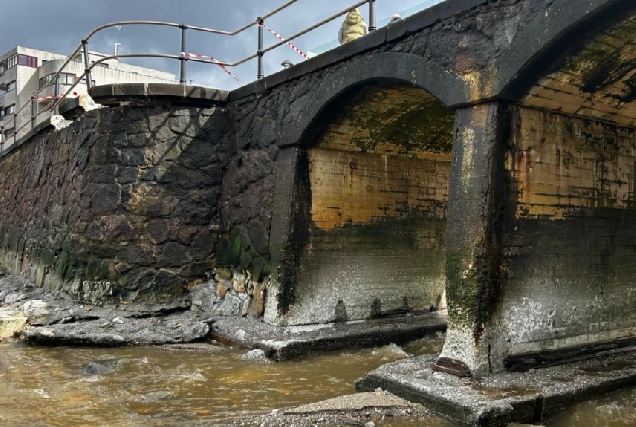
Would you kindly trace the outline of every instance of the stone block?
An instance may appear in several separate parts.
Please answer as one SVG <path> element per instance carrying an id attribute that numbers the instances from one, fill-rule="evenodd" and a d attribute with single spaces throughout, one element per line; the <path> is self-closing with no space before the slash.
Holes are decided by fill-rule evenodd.
<path id="1" fill-rule="evenodd" d="M 49 315 L 48 305 L 46 301 L 40 300 L 30 300 L 25 303 L 20 307 L 20 311 L 28 318 L 30 323 L 40 323 L 45 317 Z"/>
<path id="2" fill-rule="evenodd" d="M 232 286 L 235 291 L 241 293 L 245 293 L 247 290 L 247 285 L 249 278 L 247 274 L 243 273 L 235 273 L 233 278 L 232 281 Z"/>
<path id="3" fill-rule="evenodd" d="M 233 317 L 237 317 L 241 311 L 241 306 L 242 302 L 240 298 L 236 295 L 231 293 L 226 295 L 225 299 L 219 306 L 216 313 L 220 316 Z"/>
<path id="4" fill-rule="evenodd" d="M 230 290 L 230 286 L 223 282 L 218 282 L 216 290 L 217 296 L 221 298 L 225 298 L 226 294 Z"/>
<path id="5" fill-rule="evenodd" d="M 26 328 L 27 322 L 27 318 L 14 311 L 4 310 L 0 312 L 0 338 L 7 338 L 12 337 Z"/>
<path id="6" fill-rule="evenodd" d="M 264 313 L 264 283 L 258 282 L 254 282 L 253 287 L 253 295 L 252 308 L 251 313 L 252 317 L 257 318 L 261 317 Z"/>

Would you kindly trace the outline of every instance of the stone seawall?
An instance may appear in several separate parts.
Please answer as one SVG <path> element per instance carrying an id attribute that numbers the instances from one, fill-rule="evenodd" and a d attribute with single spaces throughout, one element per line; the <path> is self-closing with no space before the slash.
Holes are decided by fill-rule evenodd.
<path id="1" fill-rule="evenodd" d="M 4 178 L 0 191 L 1 241 L 0 261 L 12 272 L 24 274 L 38 285 L 53 292 L 64 291 L 81 300 L 93 302 L 105 299 L 156 301 L 182 295 L 187 286 L 215 266 L 215 251 L 218 243 L 219 217 L 222 171 L 227 162 L 229 124 L 225 107 L 197 108 L 165 105 L 153 107 L 121 107 L 95 110 L 87 113 L 63 130 L 46 129 L 24 141 L 0 158 L 0 173 Z"/>

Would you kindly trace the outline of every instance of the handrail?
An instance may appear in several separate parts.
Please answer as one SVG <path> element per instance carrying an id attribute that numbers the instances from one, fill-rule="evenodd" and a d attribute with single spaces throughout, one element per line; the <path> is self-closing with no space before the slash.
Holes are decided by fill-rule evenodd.
<path id="1" fill-rule="evenodd" d="M 33 129 L 37 123 L 37 117 L 52 110 L 57 111 L 61 103 L 73 90 L 81 80 L 85 78 L 88 90 L 92 87 L 91 71 L 94 67 L 108 60 L 122 58 L 162 58 L 181 60 L 180 84 L 186 84 L 185 63 L 189 61 L 213 64 L 225 67 L 236 67 L 258 57 L 258 66 L 257 79 L 264 78 L 263 65 L 263 58 L 264 54 L 304 35 L 323 25 L 332 21 L 352 10 L 368 3 L 369 7 L 369 31 L 375 30 L 375 0 L 360 0 L 356 3 L 287 38 L 282 39 L 266 48 L 263 47 L 263 26 L 265 20 L 279 13 L 299 0 L 290 0 L 266 14 L 247 24 L 233 31 L 227 31 L 170 22 L 141 20 L 123 21 L 105 24 L 94 29 L 82 40 L 80 45 L 68 56 L 62 65 L 49 81 L 31 96 L 32 104 L 31 125 Z M 121 25 L 145 25 L 166 26 L 181 29 L 181 55 L 137 53 L 112 55 L 101 58 L 89 64 L 88 42 L 96 34 L 105 29 Z M 186 54 L 185 31 L 190 30 L 228 36 L 233 36 L 241 33 L 254 26 L 258 26 L 259 31 L 257 52 L 234 62 L 228 62 L 199 58 Z M 61 97 L 58 91 L 58 86 L 56 82 L 69 63 L 81 53 L 83 57 L 85 71 Z M 53 101 L 39 112 L 37 108 L 37 97 L 47 88 L 56 83 L 56 92 Z M 25 103 L 13 114 L 15 131 L 12 137 L 17 138 L 18 132 L 28 125 L 28 122 L 17 129 L 17 117 L 26 108 L 29 103 Z M 0 152 L 3 152 L 3 140 L 2 127 L 0 131 Z"/>

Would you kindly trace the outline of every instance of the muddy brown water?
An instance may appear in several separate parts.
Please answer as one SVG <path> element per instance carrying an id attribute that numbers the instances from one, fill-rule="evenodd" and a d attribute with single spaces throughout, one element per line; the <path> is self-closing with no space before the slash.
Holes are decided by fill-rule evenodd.
<path id="1" fill-rule="evenodd" d="M 354 392 L 354 381 L 365 373 L 381 365 L 413 355 L 439 352 L 444 338 L 439 336 L 416 341 L 402 348 L 394 345 L 378 348 L 327 353 L 284 363 L 273 363 L 259 359 L 252 359 L 246 350 L 224 348 L 213 354 L 182 351 L 170 351 L 154 347 L 103 348 L 35 347 L 13 342 L 0 343 L 0 426 L 168 426 L 187 425 L 198 421 L 221 422 L 235 418 L 271 412 L 272 409 L 300 405 Z M 564 411 L 545 424 L 551 427 L 580 426 L 636 426 L 636 390 L 626 390 L 604 398 L 582 403 Z M 388 420 L 379 425 L 396 427 L 415 426 L 449 427 L 454 425 L 439 418 L 427 420 Z M 87 363 L 97 361 L 115 369 L 113 374 L 100 376 L 82 374 Z"/>

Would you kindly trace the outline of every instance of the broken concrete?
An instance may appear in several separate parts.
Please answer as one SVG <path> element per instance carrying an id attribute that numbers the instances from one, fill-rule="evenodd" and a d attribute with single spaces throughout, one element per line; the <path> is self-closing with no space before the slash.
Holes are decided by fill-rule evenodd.
<path id="1" fill-rule="evenodd" d="M 438 357 L 434 355 L 425 355 L 388 364 L 370 372 L 356 382 L 356 389 L 364 392 L 380 387 L 411 401 L 424 404 L 429 409 L 465 425 L 498 427 L 514 423 L 536 423 L 565 406 L 581 400 L 586 400 L 608 392 L 636 385 L 636 353 L 627 353 L 521 373 L 500 372 L 479 380 L 462 378 L 432 371 L 431 367 Z"/>
<path id="2" fill-rule="evenodd" d="M 205 339 L 209 331 L 209 326 L 190 313 L 182 313 L 163 317 L 141 318 L 124 318 L 116 317 L 110 320 L 101 319 L 76 323 L 51 325 L 29 329 L 21 332 L 21 339 L 31 343 L 44 344 L 84 345 L 109 346 L 144 345 L 153 345 L 179 343 L 186 343 Z"/>
<path id="3" fill-rule="evenodd" d="M 229 421 L 222 424 L 215 423 L 214 425 L 225 425 L 229 426 L 252 425 L 287 427 L 312 427 L 316 425 L 337 426 L 345 425 L 356 426 L 371 426 L 380 425 L 394 419 L 406 419 L 419 423 L 413 425 L 432 425 L 434 415 L 421 405 L 409 402 L 382 390 L 378 390 L 373 392 L 345 395 L 323 401 L 286 409 L 274 410 L 270 414 Z"/>
<path id="4" fill-rule="evenodd" d="M 446 327 L 446 312 L 434 312 L 421 315 L 413 315 L 344 323 L 303 326 L 281 327 L 259 322 L 253 319 L 237 318 L 216 318 L 211 325 L 211 336 L 221 342 L 236 344 L 249 348 L 262 349 L 268 358 L 281 361 L 301 357 L 309 354 L 351 348 L 380 346 L 392 343 L 401 344 L 426 336 L 436 331 L 444 331 Z"/>

